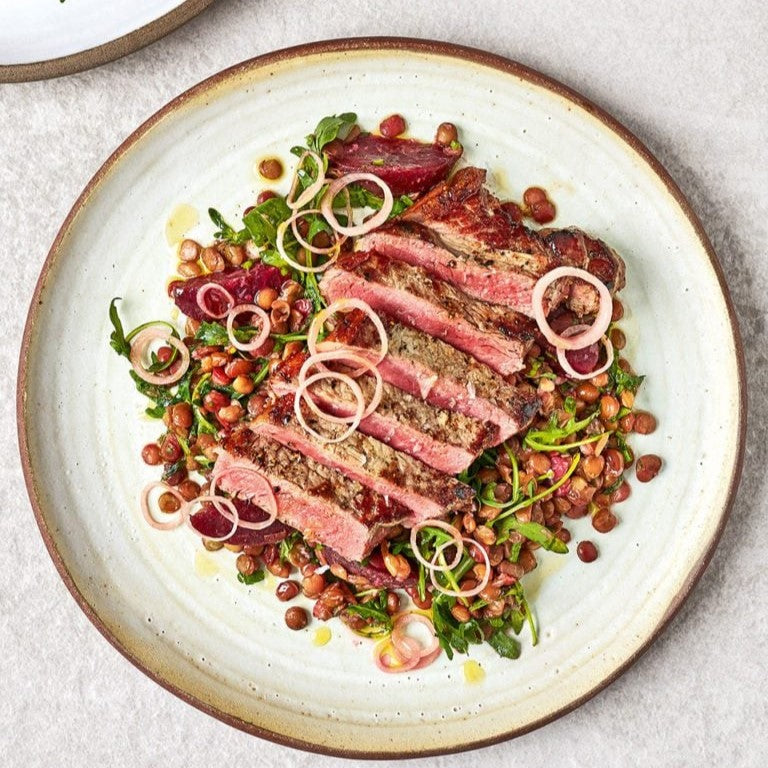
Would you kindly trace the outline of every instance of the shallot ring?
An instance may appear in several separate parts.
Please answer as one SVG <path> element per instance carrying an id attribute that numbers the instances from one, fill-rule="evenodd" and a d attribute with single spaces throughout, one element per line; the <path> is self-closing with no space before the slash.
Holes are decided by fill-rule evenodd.
<path id="1" fill-rule="evenodd" d="M 301 246 L 312 253 L 322 255 L 326 255 L 330 253 L 337 252 L 342 244 L 347 238 L 333 231 L 336 240 L 333 245 L 326 247 L 318 247 L 308 242 L 301 234 L 298 229 L 297 222 L 299 218 L 308 215 L 321 213 L 320 209 L 307 209 L 309 210 L 296 211 L 289 219 L 290 224 L 294 237 Z"/>
<path id="2" fill-rule="evenodd" d="M 321 202 L 320 208 L 324 216 L 334 230 L 344 235 L 352 237 L 364 234 L 383 224 L 388 218 L 394 204 L 393 195 L 388 185 L 376 175 L 369 173 L 353 173 L 342 176 L 331 183 Z M 349 226 L 342 226 L 336 218 L 333 209 L 334 199 L 341 191 L 351 184 L 360 181 L 367 181 L 375 184 L 382 190 L 384 197 L 381 209 L 368 220 L 359 225 Z"/>
<path id="3" fill-rule="evenodd" d="M 573 267 L 558 267 L 540 277 L 534 286 L 532 293 L 532 306 L 534 317 L 542 333 L 549 342 L 559 349 L 572 350 L 580 349 L 589 346 L 599 340 L 605 333 L 610 324 L 613 307 L 610 293 L 604 283 L 590 273 L 585 270 Z M 572 339 L 556 333 L 549 324 L 546 318 L 544 310 L 544 295 L 548 287 L 555 281 L 564 277 L 570 277 L 577 278 L 589 283 L 597 289 L 601 303 L 593 324 L 587 330 Z"/>
<path id="4" fill-rule="evenodd" d="M 218 542 L 222 542 L 231 538 L 237 530 L 239 523 L 239 515 L 236 508 L 231 500 L 223 497 L 218 497 L 211 495 L 202 495 L 187 503 L 187 521 L 190 528 L 198 535 L 210 541 Z M 196 504 L 202 504 L 210 502 L 219 513 L 229 521 L 232 522 L 232 527 L 228 533 L 221 537 L 215 537 L 205 536 L 195 528 L 192 522 L 192 516 L 188 511 Z M 233 516 L 230 518 L 223 514 L 219 504 L 222 504 L 230 513 Z"/>
<path id="5" fill-rule="evenodd" d="M 592 371 L 583 374 L 576 371 L 568 361 L 566 351 L 558 347 L 556 351 L 558 361 L 562 369 L 570 378 L 580 380 L 588 380 L 606 371 L 611 367 L 614 357 L 614 352 L 612 343 L 607 336 L 603 336 L 599 341 L 602 342 L 606 350 L 606 362 L 600 367 Z M 561 335 L 568 337 L 590 327 L 585 325 L 575 325 L 563 331 Z"/>
<path id="6" fill-rule="evenodd" d="M 476 541 L 465 537 L 461 540 L 468 544 L 476 546 L 479 550 L 485 562 L 485 573 L 482 580 L 472 589 L 468 590 L 451 590 L 441 586 L 436 579 L 434 570 L 430 570 L 430 579 L 434 588 L 446 595 L 457 597 L 470 597 L 480 593 L 487 585 L 490 579 L 491 571 L 490 559 L 484 547 Z M 432 561 L 434 563 L 445 548 L 451 545 L 454 542 L 446 542 L 436 548 Z"/>
<path id="7" fill-rule="evenodd" d="M 188 369 L 190 361 L 190 354 L 186 345 L 171 334 L 166 327 L 159 326 L 151 326 L 141 331 L 132 341 L 129 358 L 133 369 L 141 379 L 151 384 L 162 385 L 169 385 L 181 379 Z M 180 364 L 175 372 L 166 374 L 154 374 L 147 371 L 142 364 L 142 359 L 148 345 L 157 338 L 172 346 L 177 350 L 180 356 Z"/>
<path id="8" fill-rule="evenodd" d="M 263 530 L 273 524 L 277 517 L 278 507 L 272 486 L 268 479 L 252 467 L 235 465 L 233 467 L 213 472 L 210 483 L 210 496 L 218 500 L 224 499 L 215 495 L 219 480 L 231 472 L 249 472 L 256 476 L 266 490 L 265 494 L 259 496 L 255 502 L 251 493 L 246 497 L 260 508 L 268 512 L 268 518 L 263 521 L 255 522 L 238 519 L 237 525 L 242 528 L 253 530 Z M 220 514 L 231 522 L 233 521 L 229 512 L 220 507 L 214 501 L 214 505 Z M 269 509 L 265 509 L 264 499 Z"/>
<path id="9" fill-rule="evenodd" d="M 337 312 L 357 309 L 363 311 L 372 321 L 379 335 L 381 342 L 381 348 L 377 354 L 377 358 L 373 364 L 377 364 L 385 358 L 388 352 L 388 337 L 382 320 L 372 308 L 365 302 L 359 299 L 344 298 L 334 302 L 315 315 L 307 332 L 307 343 L 310 354 L 314 355 L 318 354 L 317 338 L 326 320 Z"/>
<path id="10" fill-rule="evenodd" d="M 310 267 L 303 265 L 296 261 L 287 253 L 284 243 L 285 234 L 288 226 L 292 226 L 294 221 L 303 216 L 316 211 L 296 211 L 292 216 L 278 225 L 276 232 L 276 245 L 278 252 L 283 260 L 296 270 L 307 273 L 319 273 L 328 269 L 334 262 L 340 249 L 340 239 L 332 248 L 330 252 L 331 256 L 324 264 L 314 267 Z M 316 249 L 312 246 L 307 249 L 319 253 L 323 253 L 326 249 Z"/>
<path id="11" fill-rule="evenodd" d="M 435 519 L 427 519 L 417 524 L 411 528 L 410 539 L 411 546 L 415 559 L 430 571 L 445 572 L 450 571 L 458 565 L 463 554 L 464 546 L 460 532 L 453 526 L 443 521 Z M 429 561 L 424 558 L 419 549 L 417 543 L 417 539 L 418 533 L 426 526 L 440 528 L 452 536 L 456 544 L 457 550 L 453 560 L 449 564 L 441 565 Z"/>
<path id="12" fill-rule="evenodd" d="M 401 654 L 390 639 L 385 639 L 375 645 L 373 653 L 375 664 L 381 671 L 389 673 L 401 673 L 414 669 L 421 661 L 420 649 L 417 641 L 409 637 L 403 637 L 402 646 L 409 649 L 407 654 Z M 393 664 L 386 661 L 386 657 L 397 662 Z"/>
<path id="13" fill-rule="evenodd" d="M 300 384 L 294 395 L 294 411 L 301 426 L 310 434 L 325 443 L 336 443 L 341 442 L 353 434 L 359 425 L 365 408 L 363 393 L 358 384 L 352 379 L 344 374 L 328 371 L 315 374 Z M 305 399 L 309 407 L 313 409 L 320 417 L 335 422 L 338 417 L 329 416 L 318 409 L 307 394 L 306 389 L 314 383 L 325 378 L 334 378 L 348 385 L 352 391 L 357 401 L 357 408 L 349 427 L 343 434 L 334 438 L 328 438 L 315 431 L 307 424 L 301 409 L 301 400 Z"/>
<path id="14" fill-rule="evenodd" d="M 162 482 L 153 482 L 145 486 L 141 493 L 141 508 L 143 516 L 150 526 L 158 530 L 172 530 L 182 525 L 186 518 L 187 512 L 187 503 L 180 493 L 177 489 Z M 169 493 L 175 497 L 181 504 L 180 508 L 174 514 L 178 516 L 171 521 L 165 522 L 158 521 L 152 514 L 149 505 L 149 497 L 152 491 L 157 488 L 163 488 L 165 492 Z"/>
<path id="15" fill-rule="evenodd" d="M 208 282 L 199 288 L 196 294 L 196 302 L 201 311 L 213 318 L 218 319 L 224 318 L 235 305 L 236 301 L 229 291 L 219 284 L 212 282 Z M 222 293 L 228 304 L 228 308 L 220 313 L 213 313 L 206 304 L 204 300 L 207 293 L 215 289 Z"/>
<path id="16" fill-rule="evenodd" d="M 317 366 L 322 372 L 337 373 L 326 368 L 322 363 L 335 360 L 341 362 L 350 362 L 364 367 L 345 375 L 352 379 L 356 378 L 367 369 L 374 376 L 376 383 L 373 397 L 362 414 L 361 419 L 367 417 L 379 406 L 383 393 L 383 379 L 375 364 L 352 352 L 340 349 L 326 352 L 320 352 L 307 358 L 300 369 L 298 379 L 300 385 L 304 383 L 308 372 L 312 367 Z M 320 411 L 311 400 L 311 396 L 307 394 L 305 398 L 312 409 L 317 415 L 336 423 L 349 423 L 350 417 L 341 417 L 330 415 Z"/>
<path id="17" fill-rule="evenodd" d="M 416 639 L 405 634 L 405 629 L 411 624 L 421 624 L 429 630 L 431 640 L 427 646 L 419 648 L 419 655 L 420 659 L 432 654 L 439 647 L 439 641 L 435 633 L 434 625 L 430 619 L 421 613 L 411 612 L 402 614 L 395 619 L 391 635 L 391 640 L 394 647 L 401 656 L 406 654 L 407 650 L 403 651 L 403 639 Z"/>
<path id="18" fill-rule="evenodd" d="M 314 198 L 317 193 L 321 190 L 325 182 L 324 164 L 322 159 L 314 152 L 307 150 L 299 158 L 290 190 L 285 199 L 286 204 L 291 210 L 295 210 L 299 209 Z M 296 200 L 292 200 L 293 193 L 295 193 L 299 183 L 299 177 L 298 173 L 307 157 L 312 159 L 317 169 L 317 177 L 299 196 Z"/>
<path id="19" fill-rule="evenodd" d="M 232 346 L 241 351 L 252 352 L 260 348 L 268 338 L 271 330 L 270 318 L 262 308 L 255 304 L 242 304 L 232 308 L 228 313 L 226 325 L 228 338 Z M 262 324 L 259 334 L 246 343 L 238 342 L 234 335 L 234 322 L 237 316 L 245 312 L 250 312 L 258 316 Z"/>

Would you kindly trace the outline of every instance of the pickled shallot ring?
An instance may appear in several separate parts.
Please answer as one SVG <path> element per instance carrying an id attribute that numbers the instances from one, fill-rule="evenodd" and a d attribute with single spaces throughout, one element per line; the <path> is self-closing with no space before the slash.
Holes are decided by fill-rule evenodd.
<path id="1" fill-rule="evenodd" d="M 187 521 L 190 528 L 198 535 L 210 541 L 225 541 L 232 537 L 236 530 L 239 524 L 239 516 L 236 508 L 231 500 L 223 497 L 218 497 L 211 495 L 202 495 L 187 503 Z M 218 512 L 226 519 L 232 523 L 232 527 L 228 533 L 221 537 L 215 537 L 205 536 L 195 528 L 192 522 L 192 515 L 189 511 L 195 504 L 211 503 Z M 231 519 L 222 513 L 222 506 L 228 510 L 231 515 Z"/>
<path id="2" fill-rule="evenodd" d="M 150 526 L 158 530 L 172 530 L 180 526 L 185 520 L 187 507 L 187 503 L 180 493 L 177 489 L 162 482 L 153 482 L 144 487 L 141 493 L 141 507 L 142 513 L 145 519 Z M 149 500 L 150 494 L 157 488 L 161 488 L 166 492 L 174 496 L 180 503 L 180 508 L 174 514 L 175 518 L 167 522 L 158 521 L 153 515 L 149 506 Z"/>
<path id="3" fill-rule="evenodd" d="M 252 352 L 260 348 L 268 338 L 271 330 L 270 318 L 262 308 L 254 304 L 242 304 L 232 308 L 228 313 L 226 325 L 228 338 L 232 346 L 241 351 Z M 234 322 L 237 316 L 246 312 L 250 312 L 258 317 L 261 322 L 261 328 L 258 334 L 246 343 L 238 342 L 234 334 Z"/>
<path id="4" fill-rule="evenodd" d="M 430 636 L 430 641 L 428 645 L 423 647 L 419 643 L 419 657 L 421 659 L 433 653 L 439 646 L 439 641 L 436 635 L 433 623 L 428 617 L 420 613 L 414 612 L 400 614 L 395 620 L 391 634 L 391 640 L 394 647 L 401 656 L 406 656 L 409 652 L 407 647 L 403 641 L 406 639 L 416 639 L 404 633 L 408 626 L 414 624 L 420 624 L 428 628 Z"/>
<path id="5" fill-rule="evenodd" d="M 217 283 L 209 282 L 200 287 L 196 294 L 196 301 L 201 311 L 213 318 L 220 319 L 226 316 L 231 309 L 235 306 L 235 299 L 224 287 Z M 212 312 L 205 302 L 205 296 L 212 290 L 216 290 L 220 292 L 227 302 L 228 306 L 223 312 L 217 313 Z"/>
<path id="6" fill-rule="evenodd" d="M 141 379 L 151 384 L 162 385 L 169 385 L 181 379 L 188 369 L 190 361 L 190 354 L 186 345 L 178 339 L 164 326 L 150 326 L 139 333 L 131 342 L 130 361 L 133 369 Z M 144 366 L 142 360 L 149 344 L 156 340 L 160 340 L 174 347 L 180 355 L 180 363 L 177 369 L 172 373 L 150 373 Z"/>
<path id="7" fill-rule="evenodd" d="M 468 590 L 454 590 L 448 589 L 440 585 L 436 579 L 434 570 L 430 570 L 430 579 L 434 588 L 446 595 L 457 597 L 470 597 L 480 593 L 487 585 L 490 579 L 491 567 L 489 557 L 484 547 L 475 540 L 468 538 L 461 539 L 467 544 L 472 545 L 478 548 L 485 562 L 485 573 L 482 580 L 472 589 Z M 447 542 L 437 547 L 431 563 L 434 563 L 446 547 L 451 546 L 453 542 Z"/>
<path id="8" fill-rule="evenodd" d="M 408 671 L 415 668 L 421 661 L 420 649 L 417 641 L 409 637 L 403 637 L 402 646 L 407 652 L 402 654 L 394 645 L 391 639 L 384 639 L 375 646 L 373 652 L 375 664 L 381 671 L 389 673 L 399 673 Z"/>
<path id="9" fill-rule="evenodd" d="M 337 361 L 363 366 L 353 372 L 344 374 L 354 379 L 367 370 L 373 375 L 376 381 L 374 393 L 370 403 L 366 407 L 361 419 L 370 415 L 378 406 L 381 400 L 383 392 L 383 379 L 375 364 L 361 356 L 343 349 L 317 353 L 307 358 L 300 369 L 298 378 L 299 384 L 303 383 L 311 367 L 317 367 L 324 371 L 328 371 L 323 362 Z M 323 413 L 323 418 L 338 423 L 349 423 L 351 417 L 341 417 L 329 415 Z M 322 413 L 313 406 L 314 411 L 319 415 Z M 312 399 L 309 393 L 306 397 L 308 402 Z"/>
<path id="10" fill-rule="evenodd" d="M 288 219 L 294 236 L 298 243 L 307 250 L 315 254 L 324 255 L 338 251 L 341 245 L 347 238 L 334 232 L 336 241 L 333 245 L 326 247 L 318 247 L 311 244 L 305 240 L 299 231 L 296 222 L 303 216 L 320 213 L 319 209 L 308 209 L 310 210 L 297 211 Z"/>
<path id="11" fill-rule="evenodd" d="M 381 342 L 381 347 L 377 354 L 377 358 L 373 364 L 377 364 L 385 358 L 388 352 L 388 336 L 382 320 L 374 310 L 365 302 L 359 299 L 345 298 L 334 302 L 315 315 L 309 327 L 307 334 L 307 343 L 310 354 L 314 355 L 318 353 L 317 338 L 326 320 L 338 312 L 343 312 L 355 309 L 363 311 L 372 321 L 379 335 Z"/>
<path id="12" fill-rule="evenodd" d="M 567 359 L 567 351 L 559 348 L 556 349 L 558 362 L 563 370 L 570 378 L 580 380 L 588 380 L 606 371 L 611 367 L 614 357 L 614 352 L 612 343 L 607 336 L 603 336 L 600 340 L 603 344 L 606 350 L 606 361 L 603 365 L 596 369 L 583 374 L 576 371 Z M 589 326 L 583 325 L 576 325 L 566 329 L 561 335 L 568 337 L 589 328 Z"/>
<path id="13" fill-rule="evenodd" d="M 445 572 L 450 571 L 458 565 L 462 557 L 464 549 L 464 545 L 460 532 L 453 526 L 443 521 L 436 519 L 428 519 L 418 523 L 411 528 L 410 539 L 411 546 L 415 559 L 430 571 Z M 432 562 L 425 559 L 421 553 L 417 543 L 418 534 L 424 527 L 435 527 L 445 531 L 452 536 L 457 548 L 456 554 L 451 562 L 445 565 L 437 565 L 434 561 L 434 557 Z"/>
<path id="14" fill-rule="evenodd" d="M 294 411 L 301 426 L 310 434 L 325 443 L 338 443 L 348 438 L 358 427 L 365 409 L 365 404 L 363 394 L 358 384 L 352 379 L 344 374 L 327 371 L 313 375 L 300 384 L 294 395 Z M 343 434 L 334 438 L 329 438 L 318 433 L 307 424 L 302 412 L 301 405 L 302 398 L 320 417 L 334 422 L 338 417 L 332 417 L 319 410 L 306 393 L 306 389 L 314 383 L 325 378 L 332 378 L 341 381 L 349 386 L 358 403 L 355 414 L 349 427 Z"/>
<path id="15" fill-rule="evenodd" d="M 266 491 L 255 499 L 250 493 L 247 497 L 250 501 L 263 510 L 267 511 L 268 516 L 266 520 L 255 522 L 239 519 L 237 525 L 243 528 L 253 530 L 262 530 L 273 524 L 277 518 L 278 506 L 271 483 L 253 467 L 242 465 L 235 465 L 222 470 L 215 470 L 211 476 L 209 495 L 218 501 L 213 503 L 219 513 L 233 523 L 232 517 L 223 505 L 219 506 L 217 502 L 225 500 L 215 495 L 218 483 L 220 479 L 230 474 L 245 472 L 254 475 Z"/>
<path id="16" fill-rule="evenodd" d="M 292 210 L 296 210 L 312 200 L 315 196 L 322 188 L 326 180 L 325 176 L 323 160 L 314 152 L 307 150 L 300 157 L 297 164 L 291 188 L 285 199 L 287 206 Z M 312 159 L 317 169 L 317 176 L 313 182 L 302 192 L 296 200 L 292 199 L 299 185 L 299 172 L 307 156 Z"/>
<path id="17" fill-rule="evenodd" d="M 364 234 L 383 224 L 387 219 L 392 210 L 394 203 L 392 193 L 388 185 L 381 179 L 372 173 L 353 173 L 342 176 L 331 183 L 321 202 L 321 210 L 324 216 L 334 230 L 344 235 L 352 237 Z M 382 189 L 384 197 L 381 209 L 369 219 L 361 224 L 350 226 L 342 226 L 335 217 L 333 209 L 335 197 L 349 185 L 360 181 L 367 181 L 375 184 Z"/>
<path id="18" fill-rule="evenodd" d="M 613 309 L 611 295 L 604 283 L 590 273 L 585 270 L 573 267 L 559 267 L 541 276 L 534 286 L 532 293 L 532 307 L 534 317 L 542 333 L 549 342 L 559 349 L 574 350 L 589 346 L 597 341 L 604 335 L 610 324 Z M 597 315 L 593 323 L 588 330 L 572 338 L 567 337 L 556 333 L 549 324 L 546 318 L 544 308 L 544 295 L 548 287 L 555 281 L 564 277 L 570 277 L 577 278 L 589 283 L 596 288 L 599 294 L 600 303 Z"/>
<path id="19" fill-rule="evenodd" d="M 319 273 L 325 271 L 333 264 L 338 253 L 338 248 L 333 249 L 336 250 L 325 263 L 316 267 L 309 267 L 301 264 L 288 255 L 284 244 L 284 240 L 287 227 L 291 225 L 294 217 L 304 215 L 304 212 L 297 212 L 294 216 L 280 223 L 277 228 L 276 233 L 276 247 L 282 259 L 293 268 L 299 271 L 307 273 Z"/>

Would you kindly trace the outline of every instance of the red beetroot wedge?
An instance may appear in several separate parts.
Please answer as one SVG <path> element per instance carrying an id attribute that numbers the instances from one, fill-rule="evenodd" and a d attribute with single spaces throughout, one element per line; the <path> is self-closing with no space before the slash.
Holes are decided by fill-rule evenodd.
<path id="1" fill-rule="evenodd" d="M 250 425 L 253 432 L 269 438 L 320 463 L 337 470 L 365 486 L 408 507 L 411 511 L 414 522 L 433 517 L 442 518 L 448 513 L 461 514 L 472 511 L 474 492 L 470 487 L 406 454 L 396 450 L 382 442 L 356 431 L 345 440 L 337 443 L 325 443 L 307 432 L 298 422 L 294 413 L 294 397 L 287 395 L 267 405 L 265 409 Z M 332 438 L 345 431 L 346 427 L 317 419 L 305 405 L 302 412 L 309 426 L 317 432 Z"/>
<path id="2" fill-rule="evenodd" d="M 497 440 L 502 441 L 526 428 L 536 414 L 540 403 L 533 388 L 525 384 L 513 385 L 485 365 L 457 349 L 429 335 L 381 316 L 388 336 L 389 348 L 387 357 L 377 365 L 384 380 L 394 386 L 439 408 L 460 412 L 482 423 L 495 424 L 498 430 Z M 336 328 L 326 337 L 326 342 L 356 348 L 362 354 L 369 353 L 373 359 L 381 343 L 374 327 L 363 312 L 355 310 L 338 316 Z"/>
<path id="3" fill-rule="evenodd" d="M 226 540 L 228 544 L 253 546 L 279 543 L 292 531 L 289 527 L 279 521 L 275 521 L 266 528 L 258 530 L 251 529 L 238 526 L 231 537 Z M 191 516 L 190 520 L 193 527 L 202 535 L 209 538 L 218 538 L 226 536 L 231 529 L 231 523 L 220 514 L 210 502 L 202 506 L 201 510 Z M 238 512 L 239 518 L 244 521 L 257 523 L 267 519 L 267 514 L 249 501 L 242 499 L 234 499 L 233 502 Z"/>
<path id="4" fill-rule="evenodd" d="M 324 274 L 320 290 L 329 301 L 351 297 L 366 301 L 376 312 L 385 313 L 404 324 L 423 331 L 471 355 L 505 376 L 523 369 L 525 356 L 533 341 L 535 324 L 532 320 L 503 306 L 483 302 L 469 296 L 450 284 L 436 278 L 423 269 L 370 252 L 344 255 Z"/>
<path id="5" fill-rule="evenodd" d="M 429 189 L 446 177 L 462 153 L 462 148 L 453 149 L 437 144 L 428 144 L 409 139 L 389 138 L 362 133 L 352 141 L 330 143 L 325 149 L 329 159 L 329 176 L 340 176 L 351 173 L 363 172 L 372 173 L 387 183 L 394 195 L 417 195 Z"/>
<path id="6" fill-rule="evenodd" d="M 234 268 L 185 280 L 176 280 L 169 284 L 168 293 L 183 314 L 197 320 L 210 320 L 212 316 L 202 311 L 197 302 L 197 293 L 206 283 L 215 283 L 228 291 L 235 300 L 235 304 L 252 303 L 260 290 L 267 287 L 279 290 L 285 279 L 277 268 L 266 264 L 257 263 L 250 269 Z M 205 297 L 205 304 L 216 314 L 227 310 L 227 304 L 220 292 L 211 289 Z"/>
<path id="7" fill-rule="evenodd" d="M 252 469 L 256 470 L 268 479 L 275 493 L 280 521 L 302 532 L 307 540 L 324 544 L 351 560 L 360 561 L 397 526 L 411 524 L 412 512 L 398 502 L 369 489 L 338 471 L 320 464 L 309 457 L 256 434 L 245 427 L 233 431 L 224 441 L 215 466 L 218 471 L 228 470 L 220 481 L 220 487 L 231 494 L 246 498 L 253 494 Z M 246 469 L 241 473 L 237 473 L 238 466 Z"/>
<path id="8" fill-rule="evenodd" d="M 497 430 L 491 425 L 482 423 L 459 413 L 433 407 L 421 400 L 384 382 L 381 401 L 375 411 L 360 422 L 359 431 L 376 439 L 396 450 L 404 452 L 441 472 L 453 475 L 465 470 L 484 449 L 499 443 Z M 312 384 L 310 394 L 323 410 L 338 416 L 354 415 L 356 402 L 348 387 L 337 380 L 325 379 Z M 298 372 L 306 358 L 305 353 L 299 352 L 284 361 L 275 369 L 271 383 L 272 389 L 280 394 L 295 389 Z M 371 402 L 376 382 L 371 376 L 362 376 L 356 380 L 361 388 L 366 402 Z"/>

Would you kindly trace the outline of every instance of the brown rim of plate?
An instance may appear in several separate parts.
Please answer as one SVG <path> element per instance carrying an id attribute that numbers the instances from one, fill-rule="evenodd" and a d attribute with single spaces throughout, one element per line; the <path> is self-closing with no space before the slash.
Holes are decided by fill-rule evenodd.
<path id="1" fill-rule="evenodd" d="M 151 22 L 122 36 L 98 46 L 61 57 L 44 61 L 21 64 L 0 65 L 0 83 L 14 83 L 41 80 L 72 74 L 97 67 L 132 53 L 162 38 L 203 11 L 214 0 L 186 0 L 177 7 Z"/>
<path id="2" fill-rule="evenodd" d="M 642 655 L 672 620 L 705 570 L 720 539 L 732 507 L 743 464 L 747 404 L 746 397 L 744 352 L 734 308 L 715 252 L 698 218 L 680 189 L 665 168 L 634 134 L 600 108 L 570 88 L 553 79 L 512 60 L 480 50 L 450 43 L 407 38 L 365 37 L 314 42 L 268 53 L 221 71 L 173 99 L 135 130 L 112 154 L 89 182 L 66 218 L 49 252 L 36 285 L 25 327 L 21 348 L 17 394 L 17 426 L 24 477 L 36 519 L 47 548 L 62 579 L 84 613 L 114 647 L 150 678 L 186 702 L 236 728 L 282 745 L 333 756 L 362 759 L 412 758 L 460 752 L 492 745 L 532 731 L 576 709 L 618 678 Z M 107 628 L 80 592 L 56 548 L 55 541 L 44 520 L 37 495 L 25 429 L 24 400 L 26 377 L 26 356 L 40 295 L 60 244 L 76 214 L 103 177 L 125 152 L 157 123 L 192 97 L 242 72 L 305 56 L 362 50 L 395 50 L 452 57 L 519 77 L 555 93 L 574 103 L 602 122 L 636 151 L 663 182 L 690 222 L 714 269 L 727 307 L 737 360 L 739 392 L 738 449 L 733 471 L 728 484 L 728 496 L 717 528 L 704 555 L 695 563 L 689 576 L 644 644 L 613 673 L 576 701 L 528 725 L 493 737 L 437 749 L 419 751 L 371 752 L 340 748 L 332 749 L 275 733 L 222 712 L 147 669 Z"/>

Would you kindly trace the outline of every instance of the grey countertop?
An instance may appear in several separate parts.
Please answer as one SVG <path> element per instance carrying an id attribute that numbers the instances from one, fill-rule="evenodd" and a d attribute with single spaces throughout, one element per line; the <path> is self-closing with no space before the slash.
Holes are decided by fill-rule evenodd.
<path id="1" fill-rule="evenodd" d="M 96 70 L 56 80 L 0 87 L 0 228 L 3 278 L 0 282 L 0 423 L 9 454 L 0 472 L 7 498 L 0 514 L 0 764 L 11 766 L 131 765 L 136 766 L 331 766 L 346 762 L 297 752 L 242 734 L 184 704 L 142 675 L 101 637 L 70 597 L 47 555 L 28 501 L 17 455 L 14 405 L 19 342 L 36 277 L 63 218 L 90 177 L 129 132 L 173 96 L 224 67 L 269 50 L 318 39 L 379 34 L 441 39 L 482 48 L 520 61 L 568 84 L 608 110 L 641 138 L 671 172 L 698 213 L 722 263 L 744 336 L 751 412 L 742 481 L 726 531 L 709 567 L 682 610 L 648 652 L 620 679 L 579 709 L 542 729 L 507 743 L 463 755 L 421 760 L 424 765 L 673 766 L 763 766 L 768 754 L 768 699 L 765 687 L 768 654 L 767 505 L 766 397 L 768 280 L 766 276 L 768 97 L 768 9 L 756 0 L 717 3 L 707 0 L 673 3 L 574 1 L 535 4 L 488 0 L 480 5 L 419 0 L 301 2 L 297 0 L 219 0 L 198 18 L 150 47 Z"/>

